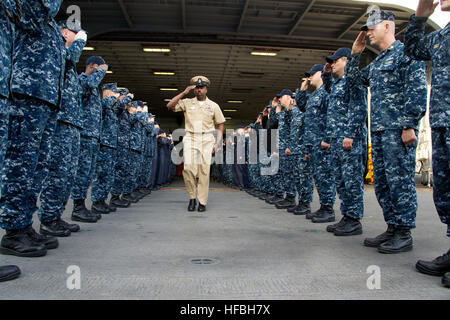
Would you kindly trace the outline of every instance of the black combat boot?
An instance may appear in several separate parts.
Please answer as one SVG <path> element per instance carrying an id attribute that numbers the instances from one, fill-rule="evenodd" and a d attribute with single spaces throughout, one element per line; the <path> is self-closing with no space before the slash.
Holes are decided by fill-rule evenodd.
<path id="1" fill-rule="evenodd" d="M 135 189 L 132 193 L 132 195 L 136 198 L 140 200 L 146 196 L 146 193 L 142 192 L 141 192 L 139 188 Z"/>
<path id="2" fill-rule="evenodd" d="M 395 226 L 394 225 L 388 224 L 387 230 L 383 233 L 379 235 L 374 238 L 366 238 L 364 241 L 364 246 L 371 247 L 377 247 L 383 243 L 393 238 Z"/>
<path id="3" fill-rule="evenodd" d="M 336 226 L 334 233 L 335 236 L 344 236 L 361 235 L 362 233 L 362 226 L 359 219 L 355 219 L 344 215 L 343 220 L 342 218 L 343 222 L 341 225 Z"/>
<path id="4" fill-rule="evenodd" d="M 293 213 L 295 210 L 299 208 L 300 205 L 301 207 L 301 202 L 299 202 L 299 204 L 295 206 L 287 208 L 287 212 Z"/>
<path id="5" fill-rule="evenodd" d="M 92 215 L 90 211 L 85 207 L 84 199 L 80 199 L 82 200 L 74 200 L 74 206 L 71 218 L 74 221 L 90 223 L 96 223 L 98 219 L 98 215 Z"/>
<path id="6" fill-rule="evenodd" d="M 109 214 L 111 211 L 109 207 L 110 206 L 107 206 L 104 200 L 101 201 L 93 202 L 91 209 L 91 212 L 97 214 Z"/>
<path id="7" fill-rule="evenodd" d="M 114 194 L 111 198 L 109 206 L 111 207 L 120 208 L 125 208 L 129 207 L 131 203 L 130 202 L 120 198 L 120 195 L 114 196 Z"/>
<path id="8" fill-rule="evenodd" d="M 419 260 L 416 264 L 416 268 L 419 272 L 430 275 L 435 276 L 443 276 L 445 273 L 450 272 L 450 249 L 449 251 L 441 256 L 438 257 L 431 261 L 429 261 Z"/>
<path id="9" fill-rule="evenodd" d="M 258 198 L 261 200 L 266 200 L 271 197 L 273 196 L 273 194 L 265 193 L 261 194 Z"/>
<path id="10" fill-rule="evenodd" d="M 126 193 L 128 194 L 123 194 L 122 196 L 122 200 L 124 200 L 131 203 L 136 203 L 140 200 L 134 196 L 136 195 L 133 195 L 133 193 Z"/>
<path id="11" fill-rule="evenodd" d="M 60 225 L 69 230 L 72 232 L 79 232 L 80 230 L 80 226 L 77 224 L 71 224 L 65 221 L 60 218 L 59 217 L 58 221 Z"/>
<path id="12" fill-rule="evenodd" d="M 273 205 L 283 201 L 284 199 L 282 195 L 274 195 L 273 197 L 266 199 L 266 202 L 270 204 L 274 204 Z"/>
<path id="13" fill-rule="evenodd" d="M 6 230 L 6 234 L 2 238 L 0 246 L 0 253 L 7 255 L 13 255 L 21 257 L 38 257 L 45 256 L 47 252 L 45 245 L 40 243 L 35 242 L 29 235 L 28 226 L 27 228 L 14 230 Z"/>
<path id="14" fill-rule="evenodd" d="M 0 266 L 0 282 L 2 282 L 12 280 L 18 278 L 21 273 L 20 268 L 14 265 L 7 265 L 5 266 Z"/>
<path id="15" fill-rule="evenodd" d="M 399 229 L 395 228 L 393 237 L 389 240 L 385 242 L 378 246 L 378 252 L 383 253 L 390 254 L 411 251 L 413 247 L 413 240 L 409 229 Z"/>
<path id="16" fill-rule="evenodd" d="M 311 214 L 310 205 L 310 203 L 302 202 L 300 202 L 298 206 L 294 209 L 293 214 L 296 215 L 304 215 Z"/>
<path id="17" fill-rule="evenodd" d="M 289 208 L 297 206 L 296 205 L 295 200 L 295 196 L 294 196 L 287 194 L 285 199 L 282 201 L 275 204 L 277 209 L 285 209 Z"/>
<path id="18" fill-rule="evenodd" d="M 106 207 L 108 208 L 110 212 L 116 212 L 117 210 L 116 206 L 114 206 L 105 202 Z"/>
<path id="19" fill-rule="evenodd" d="M 206 206 L 201 204 L 202 203 L 199 203 L 198 208 L 198 212 L 202 212 L 206 211 Z"/>
<path id="20" fill-rule="evenodd" d="M 334 210 L 332 206 L 321 205 L 321 207 L 311 219 L 312 223 L 320 223 L 333 222 L 335 221 L 335 217 Z"/>
<path id="21" fill-rule="evenodd" d="M 313 217 L 322 213 L 323 205 L 321 205 L 321 206 L 317 211 L 313 212 L 309 211 L 311 212 L 307 213 L 305 217 L 307 218 L 305 219 L 312 219 Z"/>
<path id="22" fill-rule="evenodd" d="M 39 230 L 41 234 L 46 235 L 57 237 L 67 237 L 71 235 L 71 231 L 63 226 L 63 225 L 59 223 L 59 219 L 54 221 L 46 222 L 41 222 L 40 229 L 41 230 Z"/>
<path id="23" fill-rule="evenodd" d="M 334 233 L 334 232 L 336 229 L 338 227 L 346 223 L 345 216 L 343 216 L 339 222 L 334 224 L 328 225 L 326 229 L 327 232 Z"/>
<path id="24" fill-rule="evenodd" d="M 264 199 L 266 203 L 270 203 L 268 202 L 271 201 L 275 199 L 279 199 L 280 197 L 278 195 L 274 194 L 270 194 L 269 196 Z"/>
<path id="25" fill-rule="evenodd" d="M 25 228 L 28 235 L 33 241 L 39 244 L 43 244 L 46 248 L 47 250 L 56 249 L 59 245 L 57 238 L 48 236 L 41 233 L 41 234 L 37 233 L 32 227 L 31 225 L 26 228 Z"/>
<path id="26" fill-rule="evenodd" d="M 141 187 L 140 189 L 139 187 L 139 191 L 144 194 L 146 195 L 150 195 L 152 191 L 151 190 L 151 189 L 145 187 Z"/>
<path id="27" fill-rule="evenodd" d="M 442 284 L 446 287 L 450 288 L 450 272 L 446 272 L 448 273 L 445 273 L 442 279 Z"/>

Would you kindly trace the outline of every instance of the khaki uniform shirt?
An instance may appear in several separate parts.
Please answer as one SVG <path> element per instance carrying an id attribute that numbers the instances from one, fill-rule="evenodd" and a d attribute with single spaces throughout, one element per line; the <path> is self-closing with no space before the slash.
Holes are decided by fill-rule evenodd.
<path id="1" fill-rule="evenodd" d="M 180 100 L 176 106 L 174 111 L 177 112 L 183 111 L 185 118 L 185 130 L 189 133 L 213 133 L 215 129 L 215 125 L 221 124 L 225 122 L 225 119 L 219 105 L 212 101 L 207 98 L 201 106 L 196 97 L 191 99 L 186 99 Z"/>

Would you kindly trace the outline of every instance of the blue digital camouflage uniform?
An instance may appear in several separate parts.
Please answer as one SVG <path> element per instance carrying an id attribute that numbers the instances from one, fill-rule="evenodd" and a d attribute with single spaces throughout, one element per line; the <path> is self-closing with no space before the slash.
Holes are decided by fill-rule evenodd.
<path id="1" fill-rule="evenodd" d="M 277 113 L 276 111 L 276 107 L 271 107 L 269 114 L 269 119 L 274 125 L 273 129 L 277 129 L 274 133 L 276 132 L 275 145 L 271 144 L 271 148 L 270 153 L 272 157 L 272 161 L 278 161 L 278 167 L 272 167 L 273 170 L 269 170 L 271 174 L 265 176 L 266 180 L 265 182 L 267 193 L 276 195 L 280 197 L 283 197 L 285 191 L 282 182 L 282 178 L 281 174 L 282 170 L 281 168 L 282 164 L 281 154 L 285 152 L 279 148 L 280 140 L 279 122 L 281 116 L 284 115 L 284 109 Z M 274 155 L 275 152 L 278 152 L 278 156 Z M 266 140 L 269 141 L 269 135 Z M 273 138 L 271 134 L 270 139 Z M 273 130 L 270 127 L 269 130 Z"/>
<path id="2" fill-rule="evenodd" d="M 162 142 L 163 138 L 161 136 L 156 138 L 156 147 L 155 152 L 157 156 L 156 159 L 155 174 L 153 177 L 153 184 L 155 187 L 159 187 L 160 176 L 161 174 L 162 168 L 161 163 L 162 151 L 161 153 L 162 146 Z"/>
<path id="3" fill-rule="evenodd" d="M 161 128 L 155 128 L 154 131 L 152 146 L 153 146 L 153 157 L 152 161 L 151 178 L 150 180 L 152 189 L 156 188 L 156 184 L 158 173 L 159 164 L 158 145 L 158 140 L 157 135 L 159 135 L 161 131 Z"/>
<path id="4" fill-rule="evenodd" d="M 174 144 L 173 140 L 169 139 L 168 152 L 169 156 L 168 165 L 169 172 L 168 173 L 167 182 L 171 182 L 175 174 L 176 168 L 176 166 L 171 159 L 171 155 L 174 148 L 175 147 Z"/>
<path id="5" fill-rule="evenodd" d="M 142 162 L 142 156 L 143 146 L 142 141 L 144 129 L 142 124 L 144 120 L 144 112 L 139 111 L 135 114 L 131 115 L 130 120 L 131 125 L 130 138 L 130 143 L 129 162 L 131 169 L 131 173 L 128 178 L 126 184 L 124 193 L 130 193 L 135 190 L 138 186 L 138 178 L 139 170 L 141 166 Z M 132 106 L 138 107 L 137 101 L 133 101 Z"/>
<path id="6" fill-rule="evenodd" d="M 404 54 L 404 46 L 398 39 L 387 49 L 379 54 L 375 60 L 366 68 L 359 70 L 360 55 L 353 55 L 348 66 L 347 77 L 352 89 L 361 85 L 370 86 L 372 95 L 371 102 L 371 129 L 375 190 L 376 196 L 383 211 L 385 222 L 399 229 L 409 229 L 414 228 L 417 208 L 417 196 L 414 178 L 415 172 L 415 161 L 417 142 L 405 147 L 401 137 L 403 128 L 414 128 L 417 132 L 420 119 L 425 115 L 427 94 L 425 64 L 411 59 Z"/>
<path id="7" fill-rule="evenodd" d="M 430 124 L 432 132 L 432 155 L 433 177 L 434 181 L 433 188 L 433 196 L 436 209 L 442 222 L 447 225 L 447 236 L 450 236 L 450 165 L 449 161 L 450 157 L 450 99 L 449 95 L 450 89 L 450 24 L 449 22 L 443 30 L 433 32 L 427 35 L 424 34 L 425 30 L 426 18 L 419 18 L 412 14 L 405 36 L 405 53 L 413 59 L 427 61 L 432 61 L 432 83 L 430 105 Z"/>
<path id="8" fill-rule="evenodd" d="M 48 174 L 42 183 L 42 188 L 40 198 L 41 205 L 38 213 L 40 221 L 45 223 L 57 220 L 62 214 L 69 199 L 75 176 L 78 168 L 78 164 L 80 149 L 80 132 L 83 124 L 80 117 L 81 113 L 81 106 L 82 90 L 78 75 L 76 71 L 76 65 L 81 55 L 86 42 L 81 39 L 77 39 L 66 50 L 66 59 L 65 78 L 61 100 L 61 107 L 57 117 L 58 120 L 54 136 L 52 137 L 50 159 Z"/>
<path id="9" fill-rule="evenodd" d="M 331 153 L 330 149 L 321 149 L 321 143 L 325 138 L 327 107 L 327 94 L 324 85 L 309 95 L 306 106 L 305 123 L 305 129 L 304 143 L 306 147 L 306 152 L 309 156 L 309 160 L 312 168 L 314 182 L 319 196 L 320 204 L 326 206 L 333 206 L 336 198 L 336 190 L 332 167 L 331 166 Z"/>
<path id="10" fill-rule="evenodd" d="M 286 149 L 292 146 L 292 140 L 290 137 L 291 129 L 290 129 L 292 117 L 292 111 L 284 108 L 278 114 L 279 126 L 278 124 L 279 136 L 279 141 L 280 167 L 280 175 L 279 186 L 283 193 L 286 192 L 286 195 L 289 196 L 295 197 L 296 193 L 295 182 L 293 174 L 293 170 L 295 163 L 295 157 L 291 155 L 286 155 L 285 153 Z"/>
<path id="11" fill-rule="evenodd" d="M 270 154 L 269 145 L 272 141 L 268 142 L 273 138 L 278 139 L 275 129 L 273 136 L 270 131 L 269 124 L 270 118 L 263 116 L 262 119 L 262 123 L 258 131 L 258 147 L 259 145 L 258 155 L 260 186 L 261 191 L 272 195 L 275 191 L 275 186 L 271 183 L 272 175 L 268 174 L 271 171 L 267 169 L 271 166 L 265 162 L 270 159 Z M 265 107 L 271 107 L 271 105 Z M 274 115 L 273 118 L 277 118 Z M 270 116 L 270 110 L 269 113 Z"/>
<path id="12" fill-rule="evenodd" d="M 253 174 L 254 178 L 254 188 L 258 191 L 263 192 L 264 188 L 263 187 L 263 181 L 260 170 L 261 168 L 260 157 L 259 153 L 260 149 L 259 145 L 260 137 L 260 132 L 262 129 L 261 123 L 256 123 L 250 134 L 250 146 L 249 148 L 250 152 L 249 163 L 252 167 L 254 172 Z"/>
<path id="13" fill-rule="evenodd" d="M 139 177 L 139 187 L 144 188 L 150 188 L 151 184 L 150 182 L 151 176 L 152 163 L 153 155 L 153 135 L 152 137 L 154 126 L 154 122 L 147 123 L 146 122 L 144 126 L 143 146 L 143 161 Z"/>
<path id="14" fill-rule="evenodd" d="M 99 150 L 99 141 L 101 128 L 102 114 L 102 103 L 98 87 L 106 74 L 106 71 L 102 69 L 97 69 L 97 71 L 88 76 L 84 72 L 79 76 L 82 92 L 82 97 L 80 117 L 82 129 L 80 132 L 80 152 L 78 164 L 78 169 L 74 181 L 71 193 L 72 199 L 77 200 L 86 199 L 88 190 L 94 177 L 96 160 Z"/>
<path id="15" fill-rule="evenodd" d="M 0 168 L 3 168 L 3 160 L 8 138 L 9 101 L 10 93 L 10 88 L 9 84 L 11 76 L 12 67 L 12 63 L 11 59 L 12 55 L 14 26 L 8 17 L 5 10 L 7 8 L 3 2 L 0 5 L 0 32 L 2 36 L 0 38 Z"/>
<path id="16" fill-rule="evenodd" d="M 168 155 L 169 147 L 169 142 L 167 137 L 161 137 L 160 140 L 160 146 L 159 169 L 157 181 L 157 185 L 163 185 L 167 183 L 167 180 L 169 168 L 169 159 Z"/>
<path id="17" fill-rule="evenodd" d="M 146 187 L 150 189 L 153 187 L 152 182 L 153 170 L 155 159 L 155 138 L 159 129 L 155 128 L 155 123 L 154 121 L 151 125 L 151 131 L 148 135 L 148 164 L 147 162 L 148 170 L 148 178 L 147 185 Z"/>
<path id="18" fill-rule="evenodd" d="M 305 158 L 306 150 L 304 143 L 305 133 L 305 118 L 306 112 L 305 107 L 307 99 L 307 91 L 297 91 L 296 90 L 296 96 L 297 106 L 293 106 L 292 111 L 292 116 L 290 130 L 290 135 L 289 148 L 291 151 L 293 159 L 293 171 L 294 183 L 298 196 L 298 202 L 308 203 L 312 202 L 313 191 L 312 174 L 311 161 Z M 300 112 L 299 108 L 304 110 Z"/>
<path id="19" fill-rule="evenodd" d="M 126 111 L 125 106 L 133 100 L 127 96 L 117 102 L 119 111 L 118 116 L 118 123 L 117 146 L 117 153 L 116 160 L 114 168 L 114 176 L 113 185 L 111 189 L 111 194 L 114 196 L 119 196 L 124 193 L 126 179 L 129 177 L 130 172 L 130 165 L 128 162 L 129 157 L 128 154 L 130 146 L 130 129 L 131 131 L 130 117 L 131 115 Z"/>
<path id="20" fill-rule="evenodd" d="M 331 166 L 334 170 L 335 185 L 341 201 L 340 209 L 342 214 L 353 219 L 362 219 L 364 212 L 364 187 L 363 176 L 365 167 L 363 165 L 363 154 L 364 150 L 363 145 L 367 137 L 367 130 L 365 127 L 365 123 L 367 115 L 367 89 L 362 87 L 355 87 L 350 90 L 345 74 L 337 79 L 332 79 L 331 73 L 321 73 L 324 81 L 324 88 L 328 91 L 327 120 L 326 134 L 324 141 L 330 144 L 331 156 Z M 343 138 L 349 138 L 353 139 L 352 150 L 346 150 L 343 147 Z M 349 99 L 353 99 L 351 103 Z"/>
<path id="21" fill-rule="evenodd" d="M 145 147 L 145 128 L 147 124 L 148 118 L 148 113 L 143 112 L 138 110 L 137 115 L 138 120 L 135 124 L 133 128 L 135 131 L 134 133 L 136 136 L 132 141 L 131 145 L 133 146 L 136 142 L 136 151 L 138 151 L 139 155 L 136 159 L 136 163 L 134 163 L 135 168 L 134 172 L 133 183 L 134 189 L 140 188 L 140 177 L 141 171 L 144 166 L 144 162 L 145 154 L 144 155 Z"/>
<path id="22" fill-rule="evenodd" d="M 100 137 L 100 149 L 96 161 L 94 179 L 92 184 L 91 199 L 93 202 L 106 201 L 114 181 L 114 168 L 116 160 L 118 132 L 118 115 L 122 110 L 118 109 L 119 103 L 115 103 L 116 97 L 113 96 L 102 99 L 102 117 Z"/>
<path id="23" fill-rule="evenodd" d="M 11 90 L 12 94 L 9 123 L 9 141 L 5 156 L 1 186 L 0 209 L 0 226 L 7 230 L 24 228 L 32 224 L 32 215 L 36 207 L 37 199 L 33 189 L 38 160 L 42 162 L 48 160 L 50 139 L 44 139 L 44 132 L 50 138 L 55 130 L 57 109 L 59 108 L 65 65 L 64 55 L 65 51 L 63 40 L 54 18 L 59 10 L 62 0 L 28 0 L 21 2 L 21 20 L 15 25 L 14 46 L 12 61 Z M 12 4 L 9 0 L 3 4 Z"/>
<path id="24" fill-rule="evenodd" d="M 234 163 L 233 139 L 232 137 L 227 136 L 226 139 L 226 144 L 224 150 L 224 161 L 225 161 L 223 166 L 224 170 L 224 180 L 226 184 L 230 184 L 232 181 L 232 163 Z"/>
<path id="25" fill-rule="evenodd" d="M 248 145 L 246 157 L 248 162 L 249 180 L 249 188 L 255 189 L 259 189 L 258 173 L 258 155 L 257 153 L 258 149 L 258 145 L 257 132 L 254 124 L 250 124 L 248 132 L 248 137 L 245 138 L 248 142 Z"/>

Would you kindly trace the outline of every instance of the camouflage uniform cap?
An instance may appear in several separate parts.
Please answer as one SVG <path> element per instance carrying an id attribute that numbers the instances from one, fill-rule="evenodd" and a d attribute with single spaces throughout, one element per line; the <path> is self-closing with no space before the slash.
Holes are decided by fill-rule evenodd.
<path id="1" fill-rule="evenodd" d="M 60 28 L 61 29 L 67 29 L 73 32 L 77 33 L 82 30 L 81 26 L 81 22 L 78 20 L 69 21 L 67 20 L 63 20 L 58 23 L 58 25 Z"/>
<path id="2" fill-rule="evenodd" d="M 118 93 L 120 93 L 121 90 L 117 88 L 117 83 L 107 83 L 109 84 L 104 84 L 102 87 L 102 91 L 108 90 Z"/>
<path id="3" fill-rule="evenodd" d="M 384 21 L 395 21 L 395 16 L 391 11 L 379 10 L 372 10 L 366 15 L 368 16 L 366 24 L 362 26 L 360 30 L 365 31 L 369 29 L 373 29 L 374 26 Z"/>

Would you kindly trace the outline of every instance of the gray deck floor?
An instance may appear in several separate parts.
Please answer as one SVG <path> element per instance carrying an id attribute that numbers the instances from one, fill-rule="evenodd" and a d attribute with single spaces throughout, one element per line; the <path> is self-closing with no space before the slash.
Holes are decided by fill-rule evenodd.
<path id="1" fill-rule="evenodd" d="M 24 258 L 0 255 L 0 264 L 17 264 L 23 272 L 18 280 L 0 283 L 0 299 L 244 299 L 450 299 L 450 290 L 442 287 L 440 278 L 420 274 L 413 268 L 418 259 L 432 259 L 448 250 L 450 242 L 445 235 L 445 227 L 439 220 L 432 201 L 432 190 L 423 188 L 418 189 L 419 207 L 416 228 L 413 233 L 415 247 L 411 252 L 394 255 L 384 255 L 362 245 L 364 238 L 375 236 L 384 231 L 386 227 L 372 187 L 366 186 L 364 230 L 363 236 L 337 237 L 325 231 L 326 224 L 313 224 L 302 216 L 296 216 L 274 207 L 241 191 L 228 189 L 221 185 L 212 183 L 207 213 L 187 212 L 187 198 L 182 180 L 178 180 L 164 190 L 156 191 L 128 209 L 122 209 L 105 216 L 96 224 L 81 224 L 82 231 L 67 238 L 59 238 L 60 246 L 41 258 Z M 74 265 L 80 268 L 81 289 L 71 290 L 67 288 L 68 267 Z M 381 273 L 381 288 L 369 290 L 366 282 L 371 275 L 366 269 L 372 265 L 379 266 Z M 220 263 L 207 265 L 196 265 L 189 263 L 192 258 L 215 258 Z M 71 206 L 66 209 L 63 218 L 70 221 Z M 311 207 L 316 210 L 319 205 L 316 193 Z M 38 231 L 39 223 L 35 216 L 34 226 Z M 334 209 L 339 211 L 339 200 Z"/>

